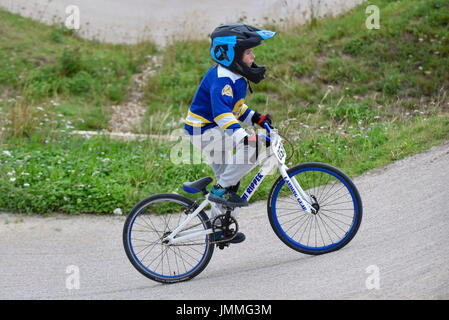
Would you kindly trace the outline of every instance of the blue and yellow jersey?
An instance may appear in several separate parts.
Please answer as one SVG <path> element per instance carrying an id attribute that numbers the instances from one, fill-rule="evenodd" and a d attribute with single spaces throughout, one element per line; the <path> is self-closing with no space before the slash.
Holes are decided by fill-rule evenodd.
<path id="1" fill-rule="evenodd" d="M 230 71 L 220 65 L 211 67 L 202 80 L 192 102 L 185 121 L 185 129 L 191 135 L 195 133 L 203 133 L 207 130 L 214 127 L 219 126 L 222 130 L 232 134 L 237 142 L 246 135 L 245 130 L 241 127 L 240 123 L 252 125 L 251 119 L 254 113 L 245 103 L 247 88 L 247 82 L 245 78 Z"/>

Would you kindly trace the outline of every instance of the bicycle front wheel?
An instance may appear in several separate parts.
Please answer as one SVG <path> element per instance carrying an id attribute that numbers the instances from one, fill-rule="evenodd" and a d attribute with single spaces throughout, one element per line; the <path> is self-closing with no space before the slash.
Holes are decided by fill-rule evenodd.
<path id="1" fill-rule="evenodd" d="M 350 242 L 357 232 L 362 218 L 362 202 L 358 190 L 349 177 L 338 169 L 324 163 L 306 163 L 292 168 L 287 171 L 290 178 L 295 178 L 312 202 L 310 204 L 318 210 L 315 214 L 307 213 L 302 209 L 286 184 L 282 176 L 278 178 L 271 190 L 268 200 L 268 214 L 270 223 L 277 236 L 287 245 L 293 249 L 302 253 L 315 255 L 327 253 L 340 249 Z"/>
<path id="2" fill-rule="evenodd" d="M 134 267 L 145 276 L 153 280 L 164 283 L 173 283 L 188 280 L 194 277 L 204 270 L 211 258 L 214 250 L 212 234 L 204 235 L 172 245 L 166 244 L 162 240 L 174 230 L 186 216 L 184 211 L 193 204 L 192 200 L 177 194 L 157 194 L 142 201 L 133 208 L 126 220 L 123 231 L 123 242 L 127 256 Z M 201 231 L 211 229 L 211 224 L 206 213 L 202 210 L 184 229 L 190 232 Z"/>

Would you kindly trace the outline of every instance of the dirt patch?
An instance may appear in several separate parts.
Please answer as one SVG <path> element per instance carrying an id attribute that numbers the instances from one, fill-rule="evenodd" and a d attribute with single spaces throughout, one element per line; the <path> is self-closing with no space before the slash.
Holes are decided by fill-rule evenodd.
<path id="1" fill-rule="evenodd" d="M 125 133 L 130 132 L 141 132 L 141 122 L 145 115 L 147 107 L 143 101 L 144 95 L 144 89 L 148 80 L 148 78 L 154 75 L 160 66 L 158 56 L 148 56 L 146 62 L 142 67 L 142 72 L 138 73 L 133 76 L 129 90 L 129 97 L 125 103 L 119 105 L 115 105 L 110 108 L 114 111 L 108 124 L 108 130 L 112 132 L 121 132 Z"/>

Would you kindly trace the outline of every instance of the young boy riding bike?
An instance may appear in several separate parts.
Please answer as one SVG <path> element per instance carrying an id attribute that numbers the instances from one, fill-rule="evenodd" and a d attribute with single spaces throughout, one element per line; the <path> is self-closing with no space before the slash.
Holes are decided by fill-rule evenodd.
<path id="1" fill-rule="evenodd" d="M 209 200 L 232 208 L 247 206 L 247 201 L 241 198 L 237 193 L 241 178 L 254 167 L 254 152 L 257 158 L 258 147 L 256 135 L 249 136 L 240 123 L 252 126 L 258 123 L 262 128 L 264 122 L 272 122 L 271 116 L 267 114 L 262 115 L 251 109 L 244 103 L 249 82 L 258 83 L 265 78 L 266 67 L 257 65 L 254 61 L 255 55 L 252 48 L 261 44 L 262 40 L 268 39 L 274 36 L 275 32 L 260 29 L 244 24 L 227 24 L 217 28 L 212 32 L 210 52 L 212 59 L 218 64 L 210 68 L 202 80 L 196 92 L 185 120 L 185 130 L 190 135 L 192 144 L 204 152 L 214 172 L 217 182 L 209 194 Z M 244 235 L 240 234 L 234 239 L 234 243 L 244 241 Z M 238 154 L 244 157 L 246 161 L 239 161 Z"/>

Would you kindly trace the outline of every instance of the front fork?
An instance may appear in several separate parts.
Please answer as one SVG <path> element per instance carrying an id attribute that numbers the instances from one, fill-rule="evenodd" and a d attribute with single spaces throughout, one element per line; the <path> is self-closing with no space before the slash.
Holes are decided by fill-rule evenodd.
<path id="1" fill-rule="evenodd" d="M 317 209 L 312 205 L 316 203 L 316 199 L 311 199 L 304 191 L 294 177 L 289 177 L 287 170 L 288 169 L 284 164 L 280 164 L 279 167 L 280 172 L 285 182 L 293 194 L 299 204 L 303 210 L 310 214 L 316 215 Z"/>

